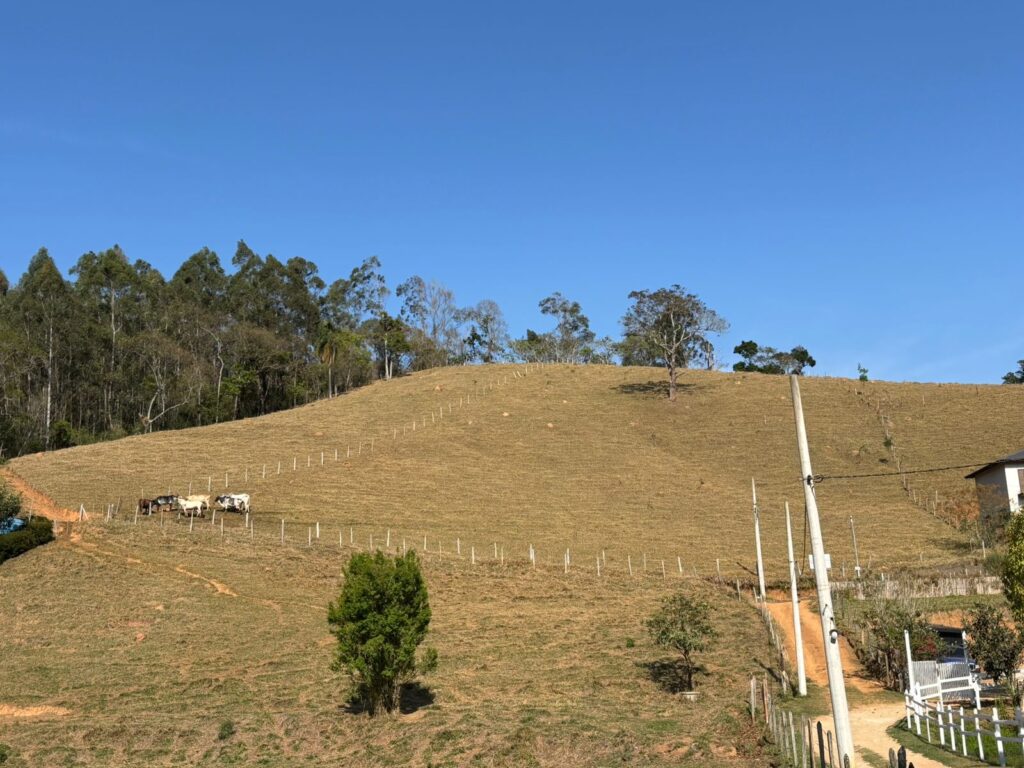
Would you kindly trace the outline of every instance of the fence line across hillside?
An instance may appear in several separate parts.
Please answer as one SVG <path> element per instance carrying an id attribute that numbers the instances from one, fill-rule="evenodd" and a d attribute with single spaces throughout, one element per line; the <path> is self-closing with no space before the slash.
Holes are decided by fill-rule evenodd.
<path id="1" fill-rule="evenodd" d="M 73 524 L 84 534 L 93 525 L 188 535 L 212 535 L 223 541 L 275 549 L 286 547 L 294 550 L 375 551 L 398 554 L 414 549 L 423 558 L 460 562 L 469 565 L 527 566 L 535 570 L 588 575 L 601 579 L 617 576 L 656 579 L 660 581 L 701 580 L 719 584 L 732 590 L 733 582 L 725 583 L 718 574 L 701 575 L 695 564 L 685 562 L 681 555 L 662 557 L 642 552 L 621 554 L 621 548 L 601 548 L 585 555 L 573 548 L 552 547 L 541 550 L 534 542 L 490 540 L 479 546 L 479 540 L 456 536 L 404 532 L 398 528 L 375 527 L 370 530 L 364 525 L 291 520 L 221 512 L 208 518 L 168 513 L 117 515 L 115 504 L 109 504 L 106 516 L 99 520 Z M 736 597 L 741 597 L 740 581 L 735 580 Z M 226 519 L 232 519 L 232 524 L 225 525 Z"/>
<path id="2" fill-rule="evenodd" d="M 460 396 L 458 402 L 453 399 L 441 404 L 438 410 L 431 408 L 428 414 L 418 416 L 369 435 L 358 434 L 341 445 L 320 445 L 288 456 L 272 458 L 265 462 L 258 461 L 230 469 L 198 472 L 184 482 L 179 491 L 187 487 L 188 495 L 203 492 L 205 479 L 205 493 L 213 493 L 231 488 L 232 478 L 237 485 L 239 476 L 246 485 L 285 474 L 338 462 L 375 454 L 377 447 L 428 428 L 428 417 L 431 425 L 444 422 L 446 409 L 450 417 L 456 408 L 461 409 L 478 401 L 496 388 L 504 386 L 539 370 L 542 364 L 530 363 L 515 366 L 510 373 L 494 377 Z M 166 492 L 171 493 L 174 489 L 174 482 L 168 482 Z M 140 490 L 140 497 L 147 497 L 144 485 Z"/>

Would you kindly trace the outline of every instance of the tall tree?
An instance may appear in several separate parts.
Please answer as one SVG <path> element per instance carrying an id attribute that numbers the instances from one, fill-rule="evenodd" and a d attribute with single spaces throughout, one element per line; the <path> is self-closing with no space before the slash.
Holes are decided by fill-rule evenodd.
<path id="1" fill-rule="evenodd" d="M 464 339 L 465 351 L 464 357 L 468 361 L 479 361 L 485 363 L 491 363 L 501 358 L 506 353 L 509 343 L 508 329 L 502 312 L 498 304 L 491 300 L 482 300 L 472 307 L 462 310 L 460 321 L 468 326 L 467 335 Z"/>
<path id="2" fill-rule="evenodd" d="M 53 420 L 55 389 L 58 385 L 57 361 L 60 356 L 60 348 L 70 342 L 70 319 L 72 311 L 70 291 L 64 279 L 45 248 L 41 248 L 30 261 L 27 269 L 9 299 L 11 309 L 22 320 L 24 336 L 29 349 L 33 351 L 32 359 L 36 360 L 45 373 L 45 401 L 41 429 L 43 448 L 49 450 Z"/>
<path id="3" fill-rule="evenodd" d="M 381 273 L 381 262 L 375 255 L 363 261 L 360 265 L 352 270 L 347 278 L 338 279 L 331 284 L 324 299 L 323 306 L 324 319 L 335 327 L 355 330 L 372 317 L 382 312 L 389 293 L 385 279 Z"/>
<path id="4" fill-rule="evenodd" d="M 130 322 L 134 313 L 132 298 L 135 294 L 135 279 L 136 275 L 120 247 L 116 245 L 100 253 L 90 252 L 83 255 L 72 269 L 71 274 L 76 277 L 75 289 L 100 332 L 106 339 L 107 351 L 105 369 L 102 383 L 103 401 L 102 406 L 108 429 L 113 430 L 120 428 L 120 394 L 123 382 L 119 378 L 120 348 L 126 324 Z M 127 331 L 132 330 L 130 323 Z"/>
<path id="5" fill-rule="evenodd" d="M 460 312 L 456 305 L 454 293 L 446 287 L 435 281 L 427 282 L 419 276 L 413 276 L 397 287 L 396 296 L 404 300 L 399 316 L 409 329 L 409 341 L 413 357 L 413 368 L 423 369 L 445 365 L 459 357 L 461 341 L 459 330 Z"/>
<path id="6" fill-rule="evenodd" d="M 633 364 L 639 363 L 661 365 L 667 369 L 669 380 L 669 401 L 676 401 L 679 369 L 702 363 L 709 368 L 714 366 L 714 349 L 711 337 L 728 330 L 728 323 L 694 294 L 677 285 L 652 291 L 634 291 L 629 294 L 632 305 L 622 320 L 625 331 L 624 356 Z"/>
<path id="7" fill-rule="evenodd" d="M 590 329 L 589 318 L 583 313 L 579 302 L 568 300 L 558 291 L 540 301 L 539 306 L 542 314 L 555 318 L 557 323 L 554 333 L 554 348 L 557 361 L 576 364 L 588 362 L 590 349 L 595 339 L 595 333 Z"/>

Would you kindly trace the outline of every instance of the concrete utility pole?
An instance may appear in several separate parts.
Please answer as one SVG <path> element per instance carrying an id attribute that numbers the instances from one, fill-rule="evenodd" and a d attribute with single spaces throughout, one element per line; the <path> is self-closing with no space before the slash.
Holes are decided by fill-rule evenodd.
<path id="1" fill-rule="evenodd" d="M 761 542 L 759 516 L 759 511 L 757 503 L 756 488 L 755 480 L 752 478 L 751 484 L 752 488 L 753 507 L 754 525 L 757 567 L 757 573 L 759 589 L 759 597 L 762 602 L 766 599 L 766 591 Z"/>
<path id="2" fill-rule="evenodd" d="M 794 633 L 798 682 L 798 692 L 800 696 L 807 696 L 807 690 L 802 631 L 800 619 L 798 590 L 797 585 L 797 571 L 793 543 L 790 512 L 788 500 L 785 505 L 788 553 Z"/>
<path id="3" fill-rule="evenodd" d="M 839 647 L 839 632 L 835 622 L 820 522 L 814 489 L 814 481 L 804 420 L 798 376 L 791 374 L 790 379 L 795 418 L 803 488 L 807 513 L 807 521 L 812 553 L 823 639 L 839 762 L 848 757 L 851 768 L 856 762 Z"/>

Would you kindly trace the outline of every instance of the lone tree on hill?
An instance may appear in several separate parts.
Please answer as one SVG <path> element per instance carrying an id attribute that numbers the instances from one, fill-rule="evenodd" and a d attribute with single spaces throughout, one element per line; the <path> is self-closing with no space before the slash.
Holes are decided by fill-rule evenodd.
<path id="1" fill-rule="evenodd" d="M 622 320 L 626 336 L 622 344 L 623 363 L 627 365 L 660 365 L 667 368 L 669 377 L 669 401 L 676 401 L 678 370 L 697 363 L 711 370 L 715 365 L 714 348 L 710 337 L 728 330 L 728 323 L 697 296 L 677 285 L 652 291 L 643 290 L 630 292 L 629 298 L 634 302 Z"/>
<path id="2" fill-rule="evenodd" d="M 344 571 L 344 582 L 338 599 L 329 605 L 328 622 L 338 642 L 333 669 L 348 671 L 353 683 L 355 696 L 371 716 L 382 710 L 392 712 L 399 704 L 400 685 L 414 678 L 416 671 L 428 672 L 436 665 L 436 651 L 428 649 L 421 664 L 417 666 L 416 651 L 426 634 L 431 616 L 427 591 L 418 560 L 413 551 L 392 558 L 378 551 L 374 554 L 360 553 L 353 555 Z"/>
<path id="3" fill-rule="evenodd" d="M 647 622 L 648 629 L 654 641 L 659 645 L 674 649 L 680 653 L 687 691 L 693 691 L 693 674 L 696 668 L 695 654 L 706 650 L 717 635 L 710 622 L 710 605 L 702 600 L 694 600 L 682 593 L 678 593 L 667 598 L 659 609 Z"/>

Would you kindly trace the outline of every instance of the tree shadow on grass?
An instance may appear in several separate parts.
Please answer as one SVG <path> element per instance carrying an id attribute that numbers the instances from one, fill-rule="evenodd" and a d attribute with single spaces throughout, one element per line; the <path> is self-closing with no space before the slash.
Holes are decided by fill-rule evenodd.
<path id="1" fill-rule="evenodd" d="M 676 658 L 662 658 L 654 661 L 637 663 L 639 667 L 645 670 L 651 680 L 663 690 L 673 694 L 690 690 L 686 684 L 685 668 L 680 660 Z M 694 669 L 694 675 L 693 689 L 698 688 L 699 678 L 708 674 L 704 667 L 697 665 Z"/>
<path id="2" fill-rule="evenodd" d="M 642 395 L 654 398 L 668 398 L 669 388 L 668 380 L 663 381 L 650 381 L 643 383 L 631 383 L 618 385 L 612 389 L 622 394 L 627 394 Z M 691 393 L 699 388 L 697 384 L 677 383 L 677 395 L 682 395 Z"/>
<path id="3" fill-rule="evenodd" d="M 436 697 L 430 688 L 414 681 L 400 685 L 398 711 L 402 714 L 410 714 L 433 704 Z M 367 709 L 361 700 L 353 695 L 342 709 L 349 714 L 367 714 Z"/>

